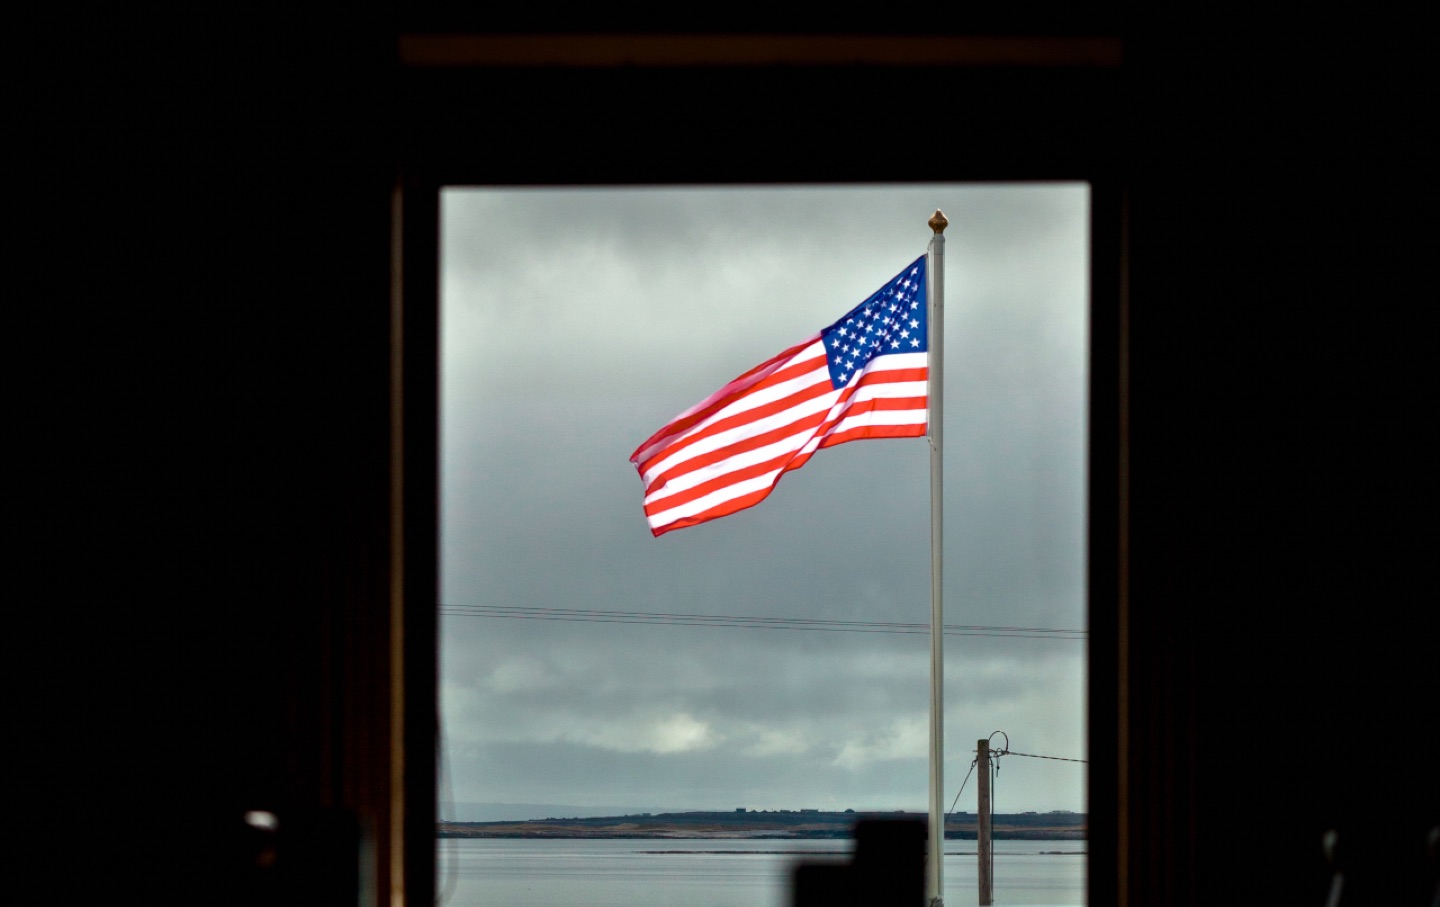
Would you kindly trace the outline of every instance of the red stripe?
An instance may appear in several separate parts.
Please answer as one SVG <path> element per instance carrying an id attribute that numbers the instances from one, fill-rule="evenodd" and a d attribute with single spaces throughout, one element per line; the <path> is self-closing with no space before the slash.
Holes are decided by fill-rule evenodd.
<path id="1" fill-rule="evenodd" d="M 651 527 L 652 535 L 656 537 L 673 530 L 689 527 L 737 512 L 755 505 L 767 497 L 774 486 L 763 489 L 747 495 L 727 501 L 724 505 L 656 527 Z"/>
<path id="2" fill-rule="evenodd" d="M 676 436 L 720 412 L 746 397 L 815 371 L 823 361 L 823 357 L 814 357 L 783 367 L 761 381 L 742 391 L 727 395 L 724 399 L 694 414 L 671 423 L 675 430 L 668 432 L 663 429 L 656 437 L 663 435 Z M 640 448 L 631 458 L 642 473 L 657 459 L 668 455 L 717 430 L 709 425 L 693 436 L 678 438 L 666 444 L 641 462 L 635 459 L 651 448 L 650 442 Z M 750 413 L 771 413 L 780 411 L 787 407 L 782 400 L 764 407 L 731 417 L 730 427 L 761 417 Z M 828 388 L 828 382 L 818 382 L 822 388 Z"/>
<path id="3" fill-rule="evenodd" d="M 668 423 L 638 447 L 631 457 L 632 461 L 645 451 L 664 438 L 682 432 L 755 389 L 771 384 L 775 375 L 787 373 L 791 359 L 815 342 L 813 337 L 788 349 L 744 373 L 720 389 L 707 401 L 702 401 L 694 411 L 687 411 Z M 813 357 L 804 362 L 814 362 Z"/>
<path id="4" fill-rule="evenodd" d="M 927 398 L 923 396 L 915 397 L 890 397 L 874 398 L 853 404 L 847 412 L 842 416 L 842 420 L 856 414 L 874 411 L 896 411 L 917 410 L 924 411 L 927 405 Z"/>
<path id="5" fill-rule="evenodd" d="M 653 536 L 658 537 L 666 532 L 695 525 L 729 515 L 756 505 L 762 501 L 774 490 L 780 478 L 787 472 L 797 470 L 807 463 L 814 453 L 805 453 L 799 455 L 776 474 L 774 481 L 767 488 L 761 489 L 730 499 L 702 512 L 681 518 L 651 529 Z M 647 507 L 647 518 L 650 513 Z"/>
<path id="6" fill-rule="evenodd" d="M 923 423 L 900 425 L 875 425 L 840 431 L 833 433 L 820 442 L 819 447 L 824 448 L 855 440 L 868 439 L 917 437 L 926 435 L 927 426 Z"/>
<path id="7" fill-rule="evenodd" d="M 686 474 L 696 468 L 721 462 L 739 453 L 780 440 L 794 433 L 797 427 L 804 427 L 813 420 L 818 429 L 810 434 L 811 439 L 817 434 L 823 434 L 826 429 L 826 416 L 838 406 L 844 406 L 866 382 L 860 381 L 844 390 L 830 408 L 795 421 L 786 426 L 758 435 L 748 437 L 711 453 L 687 461 L 657 476 L 645 490 L 647 496 L 662 488 L 670 479 Z M 838 422 L 839 418 L 829 420 L 829 425 Z M 821 387 L 828 387 L 828 382 L 821 382 Z M 656 457 L 670 453 L 668 449 Z"/>
<path id="8" fill-rule="evenodd" d="M 873 370 L 865 373 L 857 385 L 862 386 L 873 383 L 893 383 L 909 381 L 928 381 L 928 365 L 915 368 L 899 369 Z"/>
<path id="9" fill-rule="evenodd" d="M 854 400 L 861 390 L 887 384 L 928 381 L 928 367 L 866 371 L 828 410 L 796 419 L 783 426 L 739 438 L 736 442 L 677 464 L 655 476 L 646 489 L 647 497 L 675 479 L 699 469 L 720 465 L 737 456 L 810 429 L 799 448 L 818 436 L 817 449 L 859 439 L 924 436 L 927 395 Z M 674 438 L 749 395 L 815 370 L 824 362 L 823 356 L 812 356 L 801 362 L 780 361 L 815 341 L 811 340 L 738 378 L 695 412 L 682 416 L 660 430 L 631 456 L 642 474 L 653 465 L 719 433 L 733 430 L 775 415 L 831 391 L 828 381 L 822 379 L 783 398 L 742 413 L 722 416 L 690 436 Z M 775 471 L 770 486 L 717 503 L 703 512 L 682 517 L 651 529 L 654 536 L 723 517 L 758 504 L 772 492 L 781 476 L 806 464 L 815 451 L 804 453 L 788 451 L 760 463 L 732 469 L 695 486 L 644 506 L 647 518 L 721 491 L 736 483 Z M 874 412 L 912 412 L 917 421 L 897 425 L 874 425 L 843 428 L 847 422 Z M 659 446 L 643 463 L 634 459 L 645 451 Z M 743 380 L 758 373 L 759 377 L 746 387 Z M 667 437 L 675 440 L 660 444 Z"/>
<path id="10" fill-rule="evenodd" d="M 823 437 L 820 447 L 868 437 L 911 437 L 925 434 L 924 397 L 865 401 L 853 404 L 824 428 L 811 433 L 798 447 L 819 435 Z M 800 455 L 796 452 L 785 452 L 760 463 L 747 465 L 723 473 L 693 487 L 645 505 L 646 516 L 679 506 L 739 482 L 762 475 L 783 465 L 782 473 L 799 467 L 811 454 Z M 917 411 L 921 416 L 921 422 L 901 425 L 863 426 L 850 429 L 838 429 L 848 420 L 875 411 Z M 743 450 L 753 449 L 754 445 L 738 444 L 714 452 L 683 465 L 698 468 L 727 460 Z M 785 428 L 756 437 L 767 443 L 789 436 L 802 421 Z M 670 479 L 691 471 L 678 469 L 657 477 L 657 483 L 648 494 L 663 487 Z M 831 441 L 827 438 L 838 436 L 839 440 Z"/>
<path id="11" fill-rule="evenodd" d="M 641 472 L 646 472 L 655 464 L 679 453 L 699 442 L 717 435 L 784 412 L 802 403 L 830 393 L 832 389 L 828 380 L 823 378 L 815 383 L 779 400 L 721 419 L 690 436 L 677 440 L 638 465 Z M 712 455 L 708 454 L 675 467 L 688 471 L 694 463 Z M 773 441 L 785 434 L 776 435 L 771 431 L 754 437 L 768 437 Z M 808 421 L 811 417 L 807 416 L 790 424 L 794 425 Z M 662 478 L 658 475 L 651 482 L 652 489 Z M 823 419 L 824 411 L 814 414 L 815 419 Z M 735 444 L 722 449 L 736 451 Z M 706 462 L 716 462 L 712 458 Z"/>
<path id="12" fill-rule="evenodd" d="M 787 452 L 769 460 L 730 471 L 691 488 L 646 505 L 644 509 L 647 517 L 690 502 L 739 482 L 763 475 L 768 472 L 780 468 L 769 488 L 774 488 L 781 475 L 804 465 L 814 453 Z M 927 431 L 924 421 L 901 425 L 874 425 L 833 432 L 820 441 L 818 447 L 823 448 L 853 440 L 872 438 L 890 438 L 923 436 Z M 846 417 L 836 421 L 837 425 L 844 422 L 849 416 L 887 407 L 873 407 L 857 404 Z M 727 506 L 727 502 L 720 504 L 705 513 Z"/>
<path id="13" fill-rule="evenodd" d="M 926 397 L 886 398 L 873 398 L 852 403 L 846 403 L 858 389 L 867 384 L 862 380 L 849 390 L 837 406 L 844 405 L 839 414 L 820 428 L 817 432 L 822 438 L 828 436 L 846 420 L 875 410 L 913 410 L 926 407 Z M 901 405 L 890 405 L 895 402 Z"/>
<path id="14" fill-rule="evenodd" d="M 687 516 L 651 529 L 656 537 L 666 532 L 695 525 L 728 515 L 758 504 L 774 490 L 781 476 L 805 465 L 815 452 L 797 453 L 787 463 L 785 455 L 728 473 L 688 490 L 644 507 L 647 517 L 722 489 L 730 484 L 760 475 L 777 467 L 781 467 L 768 487 L 722 502 L 700 513 Z M 870 400 L 854 404 L 839 418 L 831 422 L 832 433 L 820 440 L 818 448 L 830 447 L 853 440 L 916 437 L 925 435 L 927 427 L 923 422 L 898 425 L 874 425 L 836 431 L 832 429 L 852 417 L 873 411 L 923 411 L 925 397 Z"/>
<path id="15" fill-rule="evenodd" d="M 657 474 L 645 491 L 647 496 L 661 489 L 671 480 L 709 466 L 726 461 L 738 455 L 784 439 L 807 429 L 811 430 L 806 438 L 813 437 L 814 430 L 824 422 L 828 410 L 821 410 L 765 432 L 746 436 L 731 444 L 689 459 Z"/>
<path id="16" fill-rule="evenodd" d="M 721 490 L 735 483 L 758 477 L 782 467 L 796 455 L 798 451 L 787 451 L 768 460 L 733 470 L 690 488 L 645 505 L 645 512 L 647 516 L 688 503 L 704 496 Z"/>
<path id="17" fill-rule="evenodd" d="M 781 440 L 807 428 L 814 427 L 809 437 L 828 435 L 847 419 L 875 411 L 925 410 L 926 397 L 876 398 L 846 404 L 862 388 L 870 385 L 893 383 L 872 373 L 864 377 L 878 379 L 868 381 L 864 378 L 846 391 L 828 411 L 815 413 L 768 431 L 745 437 L 731 444 L 687 460 L 654 476 L 644 491 L 647 496 L 663 489 L 669 481 L 694 471 L 721 463 L 735 456 Z M 688 438 L 667 448 L 648 462 L 652 463 L 682 449 L 710 434 L 708 430 L 692 439 Z M 712 490 L 751 475 L 744 466 L 735 478 L 722 482 L 723 476 L 704 483 Z M 743 424 L 749 419 L 733 416 L 725 427 Z M 814 387 L 794 397 L 803 399 L 815 396 Z M 836 406 L 843 407 L 834 418 L 825 418 Z M 909 375 L 917 370 L 904 370 L 893 374 Z M 686 492 L 686 500 L 697 497 Z M 828 390 L 828 384 L 822 382 L 819 386 Z M 776 408 L 786 408 L 777 402 Z M 904 380 L 917 380 L 911 376 Z"/>
<path id="18" fill-rule="evenodd" d="M 644 461 L 636 464 L 642 475 L 658 461 L 671 456 L 708 437 L 778 413 L 831 390 L 827 381 L 822 380 L 785 398 L 745 412 L 721 419 L 693 435 L 680 439 L 666 446 Z M 852 394 L 862 388 L 890 383 L 925 381 L 928 376 L 928 368 L 917 368 L 868 372 L 849 390 Z M 669 471 L 652 479 L 646 489 L 647 495 L 663 485 L 664 481 L 691 468 L 690 463 L 681 464 L 682 472 Z M 809 371 L 809 363 L 818 363 L 818 359 L 806 360 L 805 368 L 786 369 L 775 378 L 786 380 Z M 785 436 L 770 433 L 765 444 Z M 768 380 L 755 388 L 772 386 L 775 382 Z M 725 449 L 735 452 L 745 449 L 737 446 Z M 718 461 L 712 457 L 704 461 L 704 465 Z"/>

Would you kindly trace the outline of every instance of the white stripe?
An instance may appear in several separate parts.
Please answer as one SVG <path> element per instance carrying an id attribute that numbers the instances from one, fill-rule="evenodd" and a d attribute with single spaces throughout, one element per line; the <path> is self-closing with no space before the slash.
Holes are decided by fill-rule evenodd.
<path id="1" fill-rule="evenodd" d="M 702 410 L 715 401 L 728 393 L 737 391 L 759 383 L 796 360 L 809 350 L 815 341 L 821 339 L 818 333 L 801 342 L 807 345 L 784 360 L 769 362 L 768 367 L 756 366 L 743 382 L 738 376 L 718 390 L 680 413 L 669 421 L 667 425 L 681 420 L 698 411 Z"/>
<path id="2" fill-rule="evenodd" d="M 747 393 L 681 432 L 666 436 L 649 446 L 635 460 L 651 467 L 651 456 L 660 456 L 668 446 L 697 434 L 720 420 L 775 402 L 821 382 L 829 382 L 829 371 L 823 360 L 818 368 L 769 387 Z M 807 357 L 824 356 L 825 349 L 815 343 L 796 354 L 780 366 L 784 369 L 797 361 L 804 361 Z M 692 406 L 669 422 L 678 422 L 704 406 Z M 652 467 L 640 474 L 648 483 Z"/>
<path id="3" fill-rule="evenodd" d="M 772 386 L 749 392 L 684 431 L 667 439 L 666 444 L 694 435 L 718 420 L 750 410 L 782 399 L 822 381 L 829 381 L 828 369 L 823 360 L 823 350 L 816 343 L 785 363 L 785 368 L 797 361 L 803 361 L 813 351 L 813 355 L 822 359 L 819 365 L 810 371 Z"/>
<path id="4" fill-rule="evenodd" d="M 786 453 L 799 450 L 815 433 L 815 429 L 805 429 L 790 436 L 751 451 L 747 451 L 670 479 L 663 486 L 644 498 L 644 505 L 663 499 L 734 471 L 773 459 Z"/>
<path id="5" fill-rule="evenodd" d="M 775 481 L 775 477 L 781 470 L 777 469 L 763 475 L 740 482 L 673 508 L 649 516 L 648 521 L 654 529 L 686 517 L 695 515 L 750 493 L 771 487 Z"/>
<path id="6" fill-rule="evenodd" d="M 702 454 L 716 450 L 747 437 L 777 428 L 836 404 L 840 395 L 839 390 L 810 400 L 765 418 L 716 434 L 669 456 L 659 454 L 640 472 L 647 489 L 658 475 Z M 899 382 L 877 382 L 857 389 L 847 405 L 878 399 L 913 397 L 924 398 L 928 391 L 927 380 Z M 817 383 L 828 380 L 828 369 L 822 367 L 806 375 L 756 394 L 753 399 L 768 403 L 802 389 L 801 382 Z M 881 368 L 875 364 L 888 360 L 903 360 L 902 369 L 925 368 L 926 353 L 879 356 L 863 374 L 898 370 L 887 363 Z M 737 406 L 721 410 L 685 432 L 667 439 L 665 444 L 670 445 L 703 429 L 719 419 L 727 418 L 754 406 L 739 407 L 737 402 Z M 843 407 L 830 413 L 826 421 L 838 417 L 843 411 Z M 856 383 L 860 378 L 853 378 L 850 384 Z"/>
<path id="7" fill-rule="evenodd" d="M 853 429 L 881 425 L 924 425 L 928 414 L 923 402 L 914 409 L 904 410 L 870 411 L 852 416 L 843 416 L 824 436 L 807 430 L 754 451 L 747 452 L 670 480 L 666 487 L 644 498 L 646 506 L 735 470 L 793 451 L 796 458 L 817 450 L 824 437 Z M 756 477 L 740 481 L 683 504 L 647 516 L 650 527 L 658 529 L 682 519 L 701 514 L 737 498 L 772 487 L 783 467 Z M 924 400 L 928 390 L 926 380 L 869 385 L 857 390 L 853 398 L 844 405 L 833 404 L 832 419 L 854 403 L 872 399 L 916 397 Z M 715 436 L 719 438 L 739 433 L 743 436 L 756 433 L 758 426 L 810 407 L 793 407 L 785 413 Z M 924 353 L 895 355 L 877 358 L 871 366 L 883 359 L 908 360 L 898 368 L 925 367 L 927 357 Z M 838 399 L 839 392 L 816 399 L 822 401 Z M 692 450 L 706 445 L 712 438 L 692 446 Z"/>
<path id="8" fill-rule="evenodd" d="M 870 411 L 841 419 L 829 434 L 836 434 L 856 428 L 885 425 L 926 425 L 927 411 L 923 406 L 915 409 L 901 410 Z"/>
<path id="9" fill-rule="evenodd" d="M 649 483 L 653 483 L 660 475 L 680 467 L 694 459 L 765 432 L 784 427 L 797 421 L 823 413 L 827 414 L 816 425 L 823 424 L 839 395 L 839 391 L 832 391 L 767 417 L 705 438 L 667 457 L 656 458 L 653 467 L 641 475 Z M 805 434 L 813 433 L 814 427 L 803 430 Z"/>
<path id="10" fill-rule="evenodd" d="M 731 485 L 685 504 L 648 516 L 647 520 L 652 528 L 660 528 L 680 519 L 699 514 L 747 494 L 773 486 L 777 480 L 776 476 L 785 470 L 781 467 L 763 475 Z M 816 452 L 822 439 L 818 436 L 813 436 L 796 451 L 796 458 Z"/>
<path id="11" fill-rule="evenodd" d="M 825 437 L 851 430 L 874 426 L 905 426 L 926 424 L 927 410 L 923 404 L 912 409 L 871 411 L 843 417 L 828 431 L 821 435 L 811 431 L 804 431 L 758 449 L 746 452 L 669 480 L 664 487 L 643 498 L 646 506 L 737 470 L 792 452 L 798 455 L 805 452 L 807 447 L 812 453 Z M 728 489 L 719 489 L 702 499 L 724 500 L 743 492 L 733 493 Z M 729 488 L 748 488 L 750 483 L 747 479 Z"/>
<path id="12" fill-rule="evenodd" d="M 882 353 L 871 361 L 865 371 L 885 371 L 889 370 L 927 368 L 928 362 L 928 352 L 913 352 L 911 353 Z"/>
<path id="13" fill-rule="evenodd" d="M 635 464 L 650 465 L 650 460 L 678 441 L 700 431 L 717 420 L 784 397 L 790 392 L 776 393 L 780 388 L 803 388 L 807 381 L 819 381 L 821 371 L 828 380 L 828 366 L 822 366 L 811 373 L 751 395 L 747 394 L 681 433 L 665 436 L 633 457 Z M 762 382 L 775 373 L 809 357 L 824 356 L 823 344 L 817 339 L 787 359 L 775 365 L 770 372 L 753 377 L 751 381 L 737 387 L 732 387 L 733 382 L 671 419 L 667 425 L 678 422 L 703 409 L 728 392 L 735 392 Z M 849 384 L 855 383 L 868 373 L 908 369 L 926 368 L 928 364 L 928 352 L 910 353 L 883 353 L 871 361 L 864 370 L 851 377 Z M 641 472 L 642 478 L 648 486 L 654 470 L 650 469 Z"/>
<path id="14" fill-rule="evenodd" d="M 910 397 L 924 399 L 928 392 L 927 380 L 881 383 L 868 385 L 858 389 L 852 398 L 852 402 L 862 402 L 875 399 L 889 399 Z"/>
<path id="15" fill-rule="evenodd" d="M 928 407 L 928 401 L 925 396 L 927 390 L 925 382 L 898 382 L 891 384 L 868 385 L 857 389 L 853 396 L 846 400 L 838 400 L 827 415 L 824 421 L 828 423 L 837 423 L 847 418 L 846 413 L 858 404 L 878 399 L 891 398 L 911 398 L 918 397 L 922 400 L 921 407 Z M 907 388 L 907 392 L 896 394 L 887 393 L 884 389 L 889 387 Z M 826 434 L 832 433 L 840 429 L 832 427 Z"/>

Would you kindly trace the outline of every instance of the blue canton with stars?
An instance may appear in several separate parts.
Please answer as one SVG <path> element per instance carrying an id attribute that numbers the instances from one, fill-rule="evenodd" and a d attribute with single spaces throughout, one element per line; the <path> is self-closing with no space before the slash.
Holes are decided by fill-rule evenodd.
<path id="1" fill-rule="evenodd" d="M 836 322 L 820 332 L 825 346 L 832 387 L 840 388 L 877 356 L 888 353 L 926 352 L 928 348 L 926 275 L 926 256 L 921 256 L 879 290 Z"/>

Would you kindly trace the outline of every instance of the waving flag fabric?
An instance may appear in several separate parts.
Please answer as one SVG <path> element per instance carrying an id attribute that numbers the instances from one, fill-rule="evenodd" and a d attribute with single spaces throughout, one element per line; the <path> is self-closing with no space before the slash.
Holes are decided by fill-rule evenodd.
<path id="1" fill-rule="evenodd" d="M 670 421 L 630 456 L 644 483 L 644 511 L 654 536 L 715 519 L 758 504 L 768 495 L 785 472 L 802 467 L 817 449 L 857 439 L 923 436 L 926 431 L 928 379 L 926 260 L 923 255 L 854 309 L 818 333 L 748 371 Z"/>

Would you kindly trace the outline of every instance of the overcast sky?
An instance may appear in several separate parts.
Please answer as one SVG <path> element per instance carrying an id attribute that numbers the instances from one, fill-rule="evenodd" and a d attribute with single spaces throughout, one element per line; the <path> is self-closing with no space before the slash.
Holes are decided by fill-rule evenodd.
<path id="1" fill-rule="evenodd" d="M 441 817 L 498 818 L 467 803 L 553 804 L 596 809 L 927 809 L 929 646 L 927 635 L 538 619 L 542 609 L 736 616 L 929 625 L 929 469 L 924 439 L 864 440 L 821 451 L 754 509 L 653 539 L 641 511 L 642 487 L 628 456 L 660 426 L 737 375 L 831 323 L 926 251 L 934 208 L 950 218 L 945 247 L 945 621 L 956 625 L 1084 630 L 1088 188 L 1084 184 L 608 190 L 447 189 L 442 202 L 442 720 L 447 780 Z M 1015 752 L 1085 759 L 1085 638 L 1018 638 L 985 632 L 945 638 L 946 806 L 966 779 L 977 739 L 1003 730 Z M 1084 764 L 1013 756 L 1002 760 L 995 793 L 997 811 L 1084 810 Z M 955 809 L 976 809 L 973 776 Z M 472 610 L 503 607 L 522 618 Z"/>

